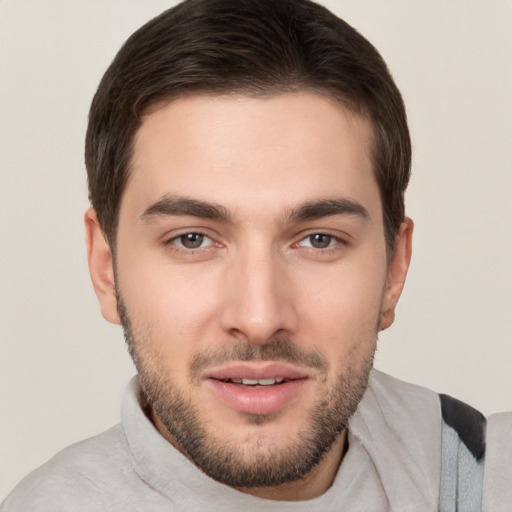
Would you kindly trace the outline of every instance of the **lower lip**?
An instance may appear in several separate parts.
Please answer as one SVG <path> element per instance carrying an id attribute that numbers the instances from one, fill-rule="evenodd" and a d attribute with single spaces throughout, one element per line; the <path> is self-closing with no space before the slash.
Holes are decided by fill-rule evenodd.
<path id="1" fill-rule="evenodd" d="M 208 385 L 218 399 L 231 409 L 241 413 L 260 415 L 272 414 L 284 408 L 294 400 L 307 382 L 307 378 L 287 381 L 283 383 L 266 387 L 260 386 L 245 386 L 213 379 L 208 379 Z"/>

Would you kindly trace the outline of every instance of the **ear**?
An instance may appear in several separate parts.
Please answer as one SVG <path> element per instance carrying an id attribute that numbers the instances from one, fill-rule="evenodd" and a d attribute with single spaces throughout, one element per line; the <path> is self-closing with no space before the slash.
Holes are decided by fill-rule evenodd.
<path id="1" fill-rule="evenodd" d="M 411 258 L 412 246 L 413 221 L 406 217 L 400 227 L 399 232 L 396 238 L 394 252 L 388 267 L 386 286 L 383 299 L 379 329 L 381 331 L 386 329 L 391 326 L 395 318 L 395 309 L 403 289 Z"/>
<path id="2" fill-rule="evenodd" d="M 88 262 L 90 274 L 94 289 L 100 304 L 101 311 L 104 318 L 108 321 L 115 324 L 120 324 L 119 314 L 118 316 L 112 253 L 109 245 L 100 226 L 95 210 L 90 207 L 86 212 L 84 217 Z"/>

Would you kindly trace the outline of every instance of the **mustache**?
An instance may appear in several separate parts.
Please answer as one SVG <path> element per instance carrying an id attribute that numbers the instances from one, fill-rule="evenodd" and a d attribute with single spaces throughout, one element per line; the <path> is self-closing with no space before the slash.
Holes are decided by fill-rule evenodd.
<path id="1" fill-rule="evenodd" d="M 276 338 L 269 340 L 265 345 L 252 345 L 246 342 L 232 343 L 223 347 L 204 349 L 198 352 L 192 357 L 190 365 L 191 375 L 197 376 L 210 367 L 240 361 L 246 362 L 253 361 L 279 361 L 291 363 L 327 372 L 329 368 L 329 363 L 326 357 L 316 350 L 305 350 L 300 348 L 290 340 L 286 338 Z"/>

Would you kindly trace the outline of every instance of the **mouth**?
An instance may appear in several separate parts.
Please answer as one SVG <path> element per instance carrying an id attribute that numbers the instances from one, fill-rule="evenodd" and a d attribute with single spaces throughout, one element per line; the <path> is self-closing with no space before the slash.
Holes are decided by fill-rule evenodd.
<path id="1" fill-rule="evenodd" d="M 254 415 L 268 415 L 279 411 L 291 405 L 311 379 L 306 371 L 280 363 L 268 363 L 260 364 L 252 363 L 250 364 L 238 364 L 212 371 L 205 377 L 205 382 L 212 393 L 223 405 L 237 412 Z"/>

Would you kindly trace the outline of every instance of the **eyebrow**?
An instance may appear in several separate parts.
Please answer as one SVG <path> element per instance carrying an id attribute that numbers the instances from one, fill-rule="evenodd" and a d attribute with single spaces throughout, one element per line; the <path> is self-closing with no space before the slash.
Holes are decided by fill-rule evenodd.
<path id="1" fill-rule="evenodd" d="M 185 197 L 175 197 L 166 195 L 148 207 L 141 216 L 142 220 L 163 216 L 190 216 L 228 223 L 232 223 L 232 218 L 228 210 L 223 206 L 196 199 Z M 355 216 L 367 221 L 370 217 L 368 211 L 358 202 L 348 198 L 324 199 L 307 202 L 289 210 L 285 216 L 285 222 L 290 224 L 319 219 L 330 216 L 343 215 Z"/>
<path id="2" fill-rule="evenodd" d="M 369 220 L 370 216 L 366 208 L 356 201 L 348 198 L 341 198 L 339 199 L 324 199 L 307 202 L 288 212 L 287 219 L 289 223 L 297 223 L 306 221 L 319 219 L 330 216 L 342 215 L 346 215 L 358 217 L 364 220 Z"/>
<path id="3" fill-rule="evenodd" d="M 231 222 L 231 217 L 227 209 L 222 206 L 195 199 L 184 197 L 174 197 L 166 195 L 146 209 L 141 216 L 142 220 L 163 216 L 190 216 L 224 222 Z"/>

